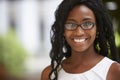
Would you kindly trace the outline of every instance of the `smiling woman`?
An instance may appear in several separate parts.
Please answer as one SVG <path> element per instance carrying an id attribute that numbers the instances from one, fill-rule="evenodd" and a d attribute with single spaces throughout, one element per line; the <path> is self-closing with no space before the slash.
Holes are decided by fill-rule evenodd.
<path id="1" fill-rule="evenodd" d="M 93 13 L 90 9 L 83 5 L 81 5 L 74 7 L 70 12 L 67 19 L 66 23 L 76 23 L 81 24 L 81 27 L 77 27 L 74 29 L 72 28 L 76 27 L 74 25 L 72 26 L 71 27 L 72 30 L 71 31 L 69 27 L 69 31 L 66 27 L 66 25 L 65 28 L 66 28 L 64 34 L 66 40 L 69 45 L 70 45 L 72 53 L 73 53 L 72 55 L 77 52 L 79 53 L 83 53 L 83 52 L 87 50 L 84 50 L 90 48 L 94 51 L 93 48 L 94 43 L 93 43 L 95 39 L 96 33 L 96 25 L 94 25 L 95 21 L 95 17 Z M 95 53 L 95 52 L 91 52 L 94 53 Z M 84 51 L 82 52 L 80 51 Z"/>
<path id="2" fill-rule="evenodd" d="M 64 0 L 59 6 L 57 10 L 56 9 L 55 21 L 51 29 L 52 32 L 51 37 L 52 48 L 50 53 L 51 61 L 51 65 L 44 69 L 41 76 L 41 80 L 119 80 L 120 78 L 120 64 L 116 62 L 118 61 L 116 49 L 115 41 L 112 23 L 106 10 L 101 0 Z"/>

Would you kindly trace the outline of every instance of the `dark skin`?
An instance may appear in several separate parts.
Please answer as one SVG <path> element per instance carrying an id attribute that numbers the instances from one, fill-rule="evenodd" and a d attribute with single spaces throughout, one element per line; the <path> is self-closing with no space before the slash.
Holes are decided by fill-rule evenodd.
<path id="1" fill-rule="evenodd" d="M 102 60 L 104 57 L 95 52 L 93 45 L 94 45 L 94 41 L 96 37 L 97 30 L 97 26 L 96 25 L 90 30 L 84 30 L 79 27 L 75 30 L 73 31 L 65 30 L 65 31 L 64 35 L 66 40 L 70 46 L 71 48 L 72 53 L 71 57 L 67 58 L 68 59 L 63 60 L 62 65 L 62 67 L 66 72 L 71 73 L 81 73 L 85 72 L 89 70 Z M 83 5 L 79 5 L 79 6 L 74 7 L 72 11 L 69 14 L 68 18 L 66 22 L 70 22 L 80 24 L 87 21 L 94 22 L 95 22 L 95 18 L 94 13 L 90 9 Z M 120 64 L 116 62 L 114 62 L 111 66 L 107 75 L 107 79 L 105 80 L 120 80 Z M 51 70 L 51 68 L 49 65 L 48 67 L 44 69 L 41 76 L 41 80 L 49 80 L 48 77 L 49 74 Z"/>

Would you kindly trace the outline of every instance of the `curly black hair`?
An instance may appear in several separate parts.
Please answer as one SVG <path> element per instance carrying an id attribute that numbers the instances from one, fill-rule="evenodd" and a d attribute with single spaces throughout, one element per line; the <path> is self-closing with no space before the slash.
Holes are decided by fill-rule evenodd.
<path id="1" fill-rule="evenodd" d="M 55 21 L 53 25 L 52 24 L 51 33 L 51 40 L 52 48 L 50 53 L 51 61 L 51 67 L 52 69 L 50 74 L 49 75 L 49 79 L 52 80 L 57 80 L 58 76 L 58 69 L 62 62 L 63 58 L 67 58 L 71 56 L 71 49 L 69 45 L 67 43 L 65 39 L 63 33 L 64 35 L 64 25 L 67 19 L 69 12 L 76 6 L 81 4 L 86 6 L 93 11 L 94 14 L 96 19 L 97 32 L 100 33 L 96 36 L 99 36 L 95 39 L 94 44 L 94 48 L 96 52 L 97 53 L 103 56 L 105 56 L 109 57 L 113 60 L 117 61 L 117 53 L 116 49 L 115 40 L 114 34 L 113 27 L 110 16 L 109 15 L 106 9 L 101 0 L 63 0 L 61 4 L 58 7 L 55 13 Z M 65 52 L 63 51 L 63 47 L 66 47 L 67 51 Z"/>

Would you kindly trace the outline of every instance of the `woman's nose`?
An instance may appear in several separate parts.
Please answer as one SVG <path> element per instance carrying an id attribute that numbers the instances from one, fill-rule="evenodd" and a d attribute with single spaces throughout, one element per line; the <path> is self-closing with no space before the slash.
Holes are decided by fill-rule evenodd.
<path id="1" fill-rule="evenodd" d="M 75 30 L 76 35 L 83 35 L 84 33 L 84 31 L 80 26 L 76 28 L 78 29 Z"/>

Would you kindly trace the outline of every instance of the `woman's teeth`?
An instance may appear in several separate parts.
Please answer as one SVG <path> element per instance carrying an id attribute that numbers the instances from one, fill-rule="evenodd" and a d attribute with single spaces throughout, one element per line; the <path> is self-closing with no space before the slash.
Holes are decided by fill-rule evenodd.
<path id="1" fill-rule="evenodd" d="M 83 42 L 87 39 L 74 39 L 74 42 L 80 43 L 78 42 Z"/>

